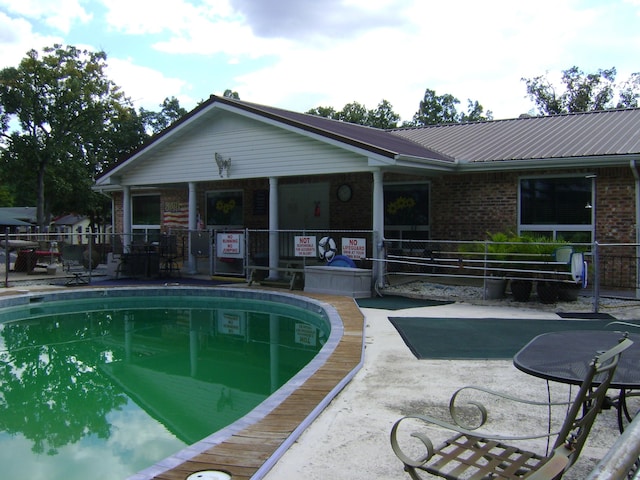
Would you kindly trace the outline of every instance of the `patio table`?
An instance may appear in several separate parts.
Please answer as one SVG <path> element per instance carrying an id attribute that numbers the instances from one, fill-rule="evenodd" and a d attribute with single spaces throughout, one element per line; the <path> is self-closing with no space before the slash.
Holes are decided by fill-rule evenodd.
<path id="1" fill-rule="evenodd" d="M 617 389 L 621 392 L 616 399 L 610 399 L 609 405 L 617 409 L 618 420 L 620 431 L 624 430 L 623 415 L 629 422 L 632 417 L 628 410 L 627 397 L 631 395 L 631 391 L 640 390 L 640 335 L 624 333 L 617 331 L 591 330 L 576 330 L 544 333 L 534 338 L 513 357 L 514 366 L 525 373 L 547 380 L 579 386 L 586 373 L 589 363 L 598 352 L 603 352 L 617 343 L 625 335 L 635 342 L 621 357 L 611 384 L 611 388 Z"/>

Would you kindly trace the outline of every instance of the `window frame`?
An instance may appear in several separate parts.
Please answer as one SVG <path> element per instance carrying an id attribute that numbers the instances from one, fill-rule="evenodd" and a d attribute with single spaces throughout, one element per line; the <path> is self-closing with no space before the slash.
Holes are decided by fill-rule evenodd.
<path id="1" fill-rule="evenodd" d="M 518 178 L 517 193 L 517 226 L 519 234 L 531 234 L 549 237 L 554 240 L 564 239 L 563 234 L 582 233 L 588 234 L 589 240 L 585 243 L 590 243 L 594 237 L 594 228 L 593 207 L 589 216 L 589 223 L 584 224 L 576 223 L 571 224 L 551 223 L 538 223 L 530 224 L 522 222 L 523 210 L 523 199 L 522 184 L 523 180 L 567 179 L 586 180 L 590 187 L 589 204 L 593 206 L 595 185 L 594 179 L 590 178 L 590 174 L 569 174 L 526 175 Z M 586 204 L 584 208 L 588 208 Z"/>
<path id="2" fill-rule="evenodd" d="M 131 226 L 134 242 L 141 237 L 143 242 L 147 243 L 157 241 L 160 235 L 162 218 L 162 195 L 158 193 L 144 193 L 142 194 L 133 194 L 131 197 L 131 216 L 132 224 Z M 148 223 L 135 223 L 136 213 L 135 214 L 136 200 L 144 197 L 156 197 L 158 204 L 158 224 Z"/>
<path id="3" fill-rule="evenodd" d="M 221 190 L 209 190 L 205 192 L 205 205 L 204 220 L 206 228 L 217 229 L 244 227 L 245 214 L 244 210 L 245 206 L 245 191 L 242 189 L 225 189 Z M 209 200 L 212 195 L 224 196 L 224 195 L 234 194 L 240 198 L 241 202 L 240 206 L 236 205 L 232 208 L 239 208 L 240 221 L 237 223 L 210 223 L 212 215 L 209 211 L 210 202 Z"/>
<path id="4" fill-rule="evenodd" d="M 384 237 L 395 240 L 429 240 L 431 235 L 431 198 L 432 190 L 430 181 L 402 181 L 400 182 L 392 182 L 384 183 L 383 188 L 384 229 Z M 419 224 L 403 223 L 392 224 L 387 222 L 387 210 L 388 206 L 387 199 L 387 191 L 388 187 L 401 187 L 404 186 L 412 186 L 419 187 L 426 190 L 426 199 L 427 203 L 425 215 L 426 215 L 426 223 Z M 409 242 L 403 248 L 412 248 Z"/>

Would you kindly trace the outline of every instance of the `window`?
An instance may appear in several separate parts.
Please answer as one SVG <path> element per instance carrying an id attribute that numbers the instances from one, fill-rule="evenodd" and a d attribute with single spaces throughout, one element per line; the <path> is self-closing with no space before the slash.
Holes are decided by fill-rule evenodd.
<path id="1" fill-rule="evenodd" d="M 519 200 L 519 229 L 521 234 L 529 233 L 538 236 L 544 236 L 560 240 L 579 242 L 591 242 L 592 220 L 592 209 L 588 208 L 592 201 L 592 180 L 584 177 L 543 177 L 541 178 L 524 178 L 520 179 Z"/>
<path id="2" fill-rule="evenodd" d="M 150 242 L 157 241 L 159 238 L 161 219 L 161 200 L 160 195 L 134 195 L 132 198 L 132 231 L 134 235 L 133 242 Z"/>
<path id="3" fill-rule="evenodd" d="M 384 206 L 385 238 L 400 239 L 423 240 L 429 238 L 429 184 L 389 184 L 384 186 Z"/>
<path id="4" fill-rule="evenodd" d="M 236 191 L 219 191 L 207 192 L 206 197 L 206 224 L 209 226 L 243 226 L 243 193 L 240 189 Z"/>

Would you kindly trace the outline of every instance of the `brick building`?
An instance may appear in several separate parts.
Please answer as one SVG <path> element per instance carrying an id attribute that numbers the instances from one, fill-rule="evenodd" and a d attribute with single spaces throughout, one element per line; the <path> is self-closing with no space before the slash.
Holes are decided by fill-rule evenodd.
<path id="1" fill-rule="evenodd" d="M 166 230 L 232 229 L 371 230 L 380 238 L 479 240 L 496 231 L 528 232 L 569 241 L 639 243 L 640 185 L 640 109 L 617 110 L 383 131 L 227 98 L 214 96 L 151 140 L 97 180 L 95 188 L 113 197 L 114 231 L 125 234 L 143 233 L 150 238 Z"/>

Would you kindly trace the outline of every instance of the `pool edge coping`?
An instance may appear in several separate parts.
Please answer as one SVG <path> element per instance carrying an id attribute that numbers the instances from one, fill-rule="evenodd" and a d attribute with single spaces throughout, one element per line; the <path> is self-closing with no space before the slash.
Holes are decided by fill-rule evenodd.
<path id="1" fill-rule="evenodd" d="M 359 352 L 349 368 L 345 368 L 340 378 L 335 378 L 333 386 L 320 401 L 313 401 L 314 405 L 289 434 L 282 434 L 283 440 L 258 467 L 235 467 L 256 470 L 249 476 L 233 475 L 233 479 L 240 478 L 262 479 L 305 430 L 352 379 L 364 364 L 364 317 L 353 298 L 325 294 L 293 293 L 271 288 L 250 288 L 239 286 L 164 286 L 146 285 L 142 286 L 120 286 L 106 287 L 92 286 L 70 289 L 39 291 L 22 290 L 0 298 L 0 305 L 11 306 L 28 305 L 44 296 L 62 300 L 88 297 L 97 291 L 162 290 L 169 287 L 172 291 L 214 291 L 225 293 L 224 297 L 241 292 L 244 298 L 257 299 L 286 299 L 285 303 L 299 307 L 310 304 L 324 311 L 331 326 L 331 333 L 326 343 L 310 363 L 304 367 L 286 383 L 248 413 L 232 424 L 130 476 L 127 480 L 143 480 L 167 478 L 186 478 L 185 467 L 189 462 L 202 463 L 195 460 L 197 456 L 205 455 L 246 430 L 254 428 L 266 419 L 292 395 L 297 392 L 327 364 L 345 339 L 345 335 L 352 337 L 358 334 L 360 343 Z M 345 310 L 346 305 L 339 305 L 346 300 L 358 313 L 358 332 L 347 331 L 340 310 Z M 232 465 L 211 465 L 211 468 L 230 472 Z M 199 466 L 190 473 L 203 470 Z M 181 474 L 174 475 L 179 468 Z M 350 331 L 355 326 L 349 325 Z"/>

